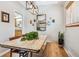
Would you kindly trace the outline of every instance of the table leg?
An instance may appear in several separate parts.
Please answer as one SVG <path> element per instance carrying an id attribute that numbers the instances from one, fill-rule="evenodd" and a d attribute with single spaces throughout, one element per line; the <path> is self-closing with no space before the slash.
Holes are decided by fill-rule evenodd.
<path id="1" fill-rule="evenodd" d="M 30 52 L 30 57 L 32 57 L 32 52 Z"/>
<path id="2" fill-rule="evenodd" d="M 10 57 L 12 57 L 12 49 L 10 49 Z"/>

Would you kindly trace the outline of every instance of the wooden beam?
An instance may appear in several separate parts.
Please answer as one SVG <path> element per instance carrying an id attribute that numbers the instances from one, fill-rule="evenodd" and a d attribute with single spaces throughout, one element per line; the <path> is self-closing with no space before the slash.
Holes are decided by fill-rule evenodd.
<path id="1" fill-rule="evenodd" d="M 74 1 L 70 1 L 65 8 L 67 9 L 71 6 Z"/>

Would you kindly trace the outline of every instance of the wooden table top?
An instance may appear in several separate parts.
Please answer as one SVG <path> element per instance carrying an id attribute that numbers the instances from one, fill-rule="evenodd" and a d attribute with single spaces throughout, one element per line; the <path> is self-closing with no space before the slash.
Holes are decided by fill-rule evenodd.
<path id="1" fill-rule="evenodd" d="M 36 50 L 40 50 L 42 46 L 47 38 L 47 36 L 45 34 L 44 36 L 40 36 L 39 39 L 35 40 L 29 40 L 31 41 L 25 40 L 26 41 L 21 41 L 21 38 L 14 40 L 2 42 L 1 41 L 0 46 L 8 48 L 20 48 L 29 49 Z"/>

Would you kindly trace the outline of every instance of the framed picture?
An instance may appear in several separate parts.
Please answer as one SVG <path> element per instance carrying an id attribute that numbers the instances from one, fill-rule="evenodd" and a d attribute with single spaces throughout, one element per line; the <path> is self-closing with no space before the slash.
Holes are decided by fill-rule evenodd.
<path id="1" fill-rule="evenodd" d="M 46 31 L 46 14 L 41 14 L 37 15 L 37 30 L 40 31 Z"/>
<path id="2" fill-rule="evenodd" d="M 9 23 L 9 13 L 3 12 L 2 10 L 1 15 L 2 22 L 5 22 Z"/>
<path id="3" fill-rule="evenodd" d="M 32 20 L 30 20 L 30 24 L 32 24 Z"/>

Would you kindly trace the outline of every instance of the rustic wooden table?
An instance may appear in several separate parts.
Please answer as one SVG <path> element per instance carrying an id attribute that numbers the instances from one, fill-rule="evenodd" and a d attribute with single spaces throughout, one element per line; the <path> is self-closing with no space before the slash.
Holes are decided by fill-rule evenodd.
<path id="1" fill-rule="evenodd" d="M 28 49 L 31 52 L 30 56 L 32 56 L 32 51 L 39 51 L 41 49 L 47 38 L 47 36 L 45 35 L 44 36 L 40 36 L 39 39 L 36 40 L 30 40 L 28 41 L 29 40 L 21 41 L 21 38 L 15 40 L 11 40 L 11 41 L 5 41 L 5 42 L 2 42 L 0 44 L 0 46 L 5 48 L 9 48 L 9 49 L 24 49 L 24 50 L 27 50 Z M 11 51 L 10 51 L 11 52 Z M 12 53 L 11 54 L 12 54 Z"/>

